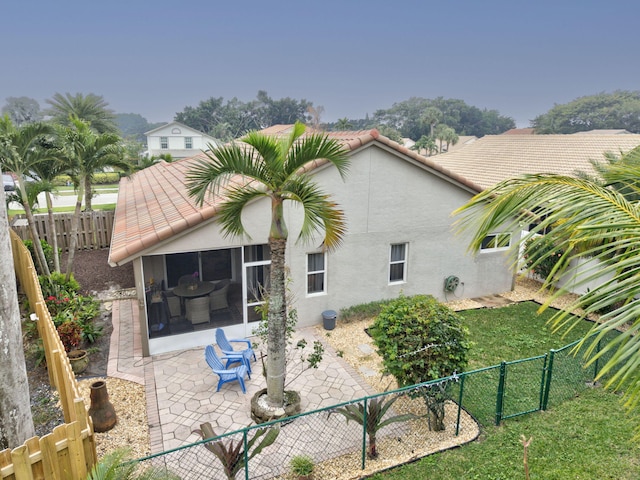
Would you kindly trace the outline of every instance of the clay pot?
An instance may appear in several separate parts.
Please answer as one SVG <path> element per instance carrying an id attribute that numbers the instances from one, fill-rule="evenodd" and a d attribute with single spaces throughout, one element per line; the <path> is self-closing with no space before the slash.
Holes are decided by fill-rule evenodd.
<path id="1" fill-rule="evenodd" d="M 88 353 L 84 350 L 73 350 L 67 353 L 67 354 L 71 367 L 73 371 L 76 375 L 81 373 L 85 371 L 88 366 L 89 362 L 89 357 Z"/>
<path id="2" fill-rule="evenodd" d="M 117 416 L 113 405 L 109 400 L 108 394 L 105 381 L 98 381 L 91 384 L 90 397 L 91 405 L 88 412 L 93 422 L 94 431 L 99 433 L 108 431 L 114 427 L 117 422 Z"/>

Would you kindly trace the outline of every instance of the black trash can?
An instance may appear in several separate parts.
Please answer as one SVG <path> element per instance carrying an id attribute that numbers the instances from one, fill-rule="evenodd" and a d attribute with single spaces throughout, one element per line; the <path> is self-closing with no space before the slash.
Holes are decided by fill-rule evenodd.
<path id="1" fill-rule="evenodd" d="M 335 328 L 336 324 L 337 312 L 333 310 L 327 310 L 322 312 L 323 321 L 323 325 L 325 330 L 332 330 Z"/>

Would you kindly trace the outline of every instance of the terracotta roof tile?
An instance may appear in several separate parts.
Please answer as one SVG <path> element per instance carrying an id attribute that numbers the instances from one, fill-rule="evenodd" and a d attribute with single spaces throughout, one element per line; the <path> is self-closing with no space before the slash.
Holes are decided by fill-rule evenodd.
<path id="1" fill-rule="evenodd" d="M 208 158 L 202 153 L 195 156 L 170 163 L 162 162 L 143 170 L 120 182 L 109 261 L 113 265 L 126 263 L 146 250 L 215 216 L 221 199 L 221 195 L 206 200 L 202 207 L 198 207 L 188 194 L 184 184 L 187 170 L 198 161 Z M 448 170 L 432 160 L 424 157 L 379 134 L 378 130 L 325 132 L 328 136 L 343 143 L 350 151 L 354 151 L 375 141 L 384 146 L 398 152 L 423 165 L 437 174 L 448 178 L 473 192 L 482 191 L 479 186 Z M 279 136 L 289 134 L 291 125 L 276 125 L 262 131 L 262 133 Z M 302 171 L 308 172 L 329 162 L 321 159 L 304 166 Z M 243 178 L 237 177 L 230 180 L 236 184 L 242 184 Z"/>
<path id="2" fill-rule="evenodd" d="M 594 172 L 589 160 L 603 160 L 605 152 L 619 153 L 626 152 L 640 145 L 640 134 L 594 134 L 587 135 L 504 135 L 486 136 L 458 151 L 439 155 L 432 158 L 444 167 L 485 188 L 490 187 L 501 181 L 528 173 L 546 173 L 573 176 L 577 171 Z"/>

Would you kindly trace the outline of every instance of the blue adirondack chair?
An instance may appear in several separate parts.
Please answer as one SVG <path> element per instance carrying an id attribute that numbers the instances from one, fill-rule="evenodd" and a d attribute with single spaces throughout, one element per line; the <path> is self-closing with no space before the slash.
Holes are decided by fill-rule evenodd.
<path id="1" fill-rule="evenodd" d="M 241 366 L 230 368 L 232 369 L 226 368 L 216 353 L 214 348 L 211 344 L 205 347 L 205 358 L 207 363 L 215 374 L 219 375 L 219 380 L 216 391 L 219 391 L 222 385 L 227 382 L 238 381 L 244 394 L 246 391 L 244 380 L 245 376 L 251 377 L 243 361 L 240 357 L 236 357 L 236 362 L 242 362 Z M 228 359 L 228 356 L 223 356 L 222 359 Z"/>
<path id="2" fill-rule="evenodd" d="M 250 375 L 251 372 L 250 361 L 252 357 L 255 362 L 256 360 L 256 356 L 251 344 L 251 341 L 247 339 L 227 339 L 223 329 L 219 328 L 215 331 L 216 342 L 223 354 L 227 356 L 227 368 L 232 364 L 241 361 L 246 366 Z M 245 343 L 248 347 L 241 349 L 235 350 L 231 344 L 232 343 Z M 239 355 L 242 359 L 237 359 Z"/>

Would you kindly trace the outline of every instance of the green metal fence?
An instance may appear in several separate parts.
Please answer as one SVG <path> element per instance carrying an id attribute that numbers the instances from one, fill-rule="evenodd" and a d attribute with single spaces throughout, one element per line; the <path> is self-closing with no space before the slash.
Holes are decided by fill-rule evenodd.
<path id="1" fill-rule="evenodd" d="M 310 456 L 316 466 L 317 478 L 339 478 L 339 473 L 363 470 L 374 460 L 371 456 L 373 442 L 380 461 L 386 457 L 414 459 L 441 448 L 434 448 L 433 441 L 447 443 L 448 437 L 464 435 L 466 441 L 475 439 L 479 426 L 498 425 L 507 419 L 556 406 L 588 387 L 607 358 L 586 368 L 581 356 L 573 354 L 574 343 L 543 355 L 509 362 L 364 398 L 257 426 L 250 427 L 138 460 L 139 465 L 165 468 L 182 479 L 227 478 L 222 461 L 205 446 L 216 442 L 228 450 L 239 445 L 242 455 L 237 456 L 238 472 L 236 478 L 257 479 L 286 478 L 291 459 L 298 455 Z M 264 427 L 278 429 L 278 435 L 274 443 L 255 455 L 250 442 L 258 430 Z M 429 428 L 435 424 L 432 414 L 440 408 L 444 413 L 444 432 L 435 433 Z M 392 402 L 385 414 L 376 421 L 376 409 Z M 343 414 L 348 410 L 356 416 L 360 415 L 360 422 Z"/>

